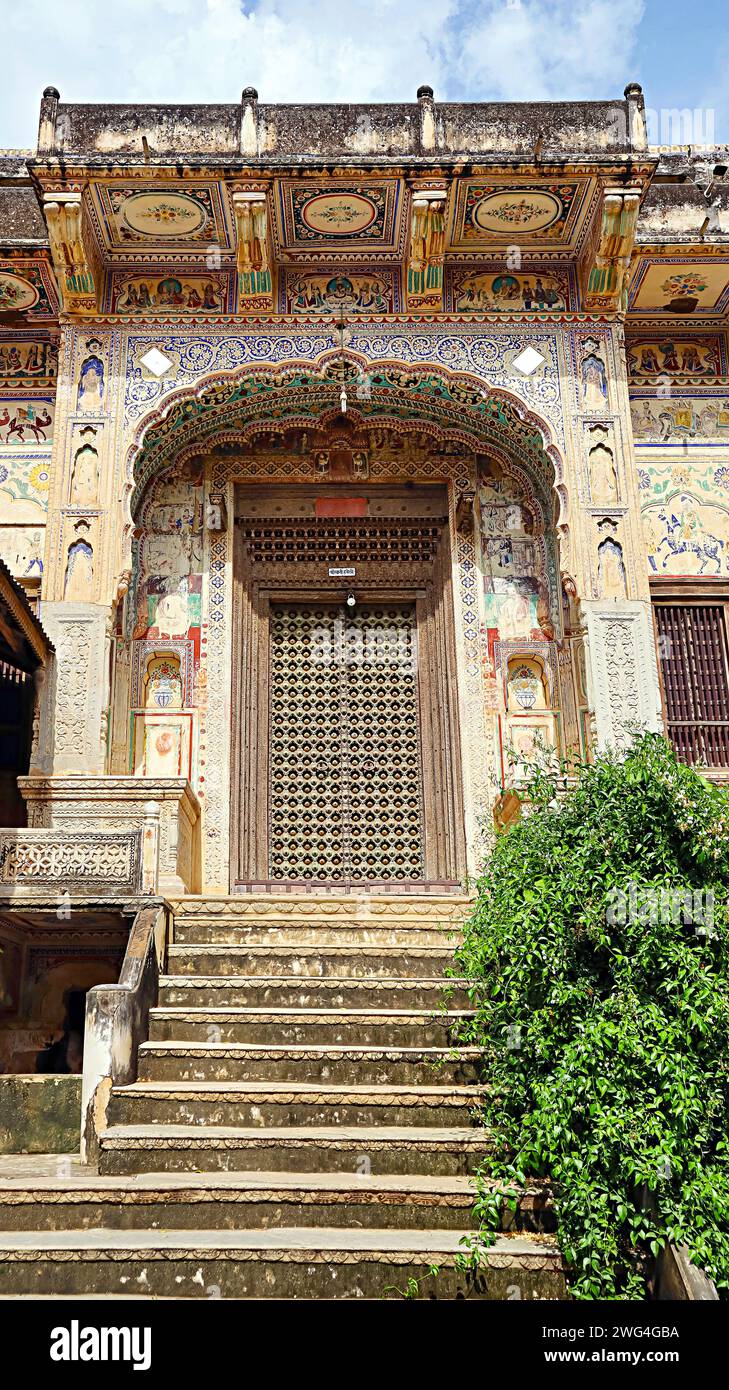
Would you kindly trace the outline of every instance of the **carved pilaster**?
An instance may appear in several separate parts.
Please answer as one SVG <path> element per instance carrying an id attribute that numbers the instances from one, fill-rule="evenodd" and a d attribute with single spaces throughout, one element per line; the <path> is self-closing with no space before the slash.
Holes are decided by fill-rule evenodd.
<path id="1" fill-rule="evenodd" d="M 108 609 L 85 603 L 48 603 L 43 605 L 43 623 L 56 648 L 53 753 L 53 768 L 56 773 L 65 772 L 99 774 L 104 771 L 104 750 L 102 744 L 102 712 L 107 688 L 106 671 Z"/>
<path id="2" fill-rule="evenodd" d="M 582 605 L 586 629 L 588 695 L 598 749 L 614 747 L 620 750 L 626 748 L 635 729 L 661 730 L 660 695 L 649 603 L 625 601 L 605 604 L 586 602 Z"/>

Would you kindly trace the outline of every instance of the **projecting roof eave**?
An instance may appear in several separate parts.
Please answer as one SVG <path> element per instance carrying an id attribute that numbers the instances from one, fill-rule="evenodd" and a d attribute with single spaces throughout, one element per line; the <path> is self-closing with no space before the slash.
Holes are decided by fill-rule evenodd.
<path id="1" fill-rule="evenodd" d="M 39 662 L 44 663 L 55 651 L 53 644 L 43 628 L 41 622 L 33 611 L 23 588 L 15 579 L 2 559 L 0 557 L 0 602 L 6 609 L 16 625 L 21 631 Z"/>

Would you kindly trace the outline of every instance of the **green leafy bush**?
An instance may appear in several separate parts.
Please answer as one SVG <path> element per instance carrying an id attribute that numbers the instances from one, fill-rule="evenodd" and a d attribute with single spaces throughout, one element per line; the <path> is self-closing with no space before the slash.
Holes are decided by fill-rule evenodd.
<path id="1" fill-rule="evenodd" d="M 694 1262 L 705 1268 L 725 1298 L 729 1290 L 729 795 L 678 763 L 663 737 L 644 734 L 621 761 L 609 755 L 579 769 L 576 786 L 558 797 L 557 776 L 534 768 L 526 790 L 529 812 L 495 841 L 457 957 L 457 971 L 474 979 L 475 1018 L 465 1026 L 465 1037 L 485 1048 L 485 1079 L 490 1088 L 483 1120 L 493 1129 L 498 1149 L 488 1172 L 501 1178 L 513 1199 L 527 1176 L 548 1176 L 552 1181 L 561 1244 L 574 1298 L 644 1299 L 652 1260 L 666 1243 L 687 1243 Z M 488 1243 L 498 1222 L 499 1199 L 483 1184 L 478 1193 L 479 1241 Z"/>

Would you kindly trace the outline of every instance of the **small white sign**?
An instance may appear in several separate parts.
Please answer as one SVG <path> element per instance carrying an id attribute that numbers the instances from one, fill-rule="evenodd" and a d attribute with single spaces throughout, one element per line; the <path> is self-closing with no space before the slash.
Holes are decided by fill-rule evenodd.
<path id="1" fill-rule="evenodd" d="M 328 572 L 329 577 L 346 578 L 354 577 L 356 573 L 355 567 L 350 567 L 344 566 L 342 567 L 329 567 Z"/>

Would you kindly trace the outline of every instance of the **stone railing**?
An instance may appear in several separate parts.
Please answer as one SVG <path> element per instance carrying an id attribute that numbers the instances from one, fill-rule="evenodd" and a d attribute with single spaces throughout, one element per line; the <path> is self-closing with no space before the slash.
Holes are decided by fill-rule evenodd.
<path id="1" fill-rule="evenodd" d="M 66 831 L 55 829 L 0 829 L 0 899 L 7 901 L 74 899 L 87 897 L 118 898 L 158 892 L 159 828 L 158 808 L 151 807 L 140 831 Z"/>
<path id="2" fill-rule="evenodd" d="M 108 1105 L 113 1085 L 126 1085 L 136 1080 L 139 1044 L 147 1040 L 149 1009 L 157 1002 L 159 976 L 164 967 L 167 941 L 169 912 L 165 905 L 157 903 L 140 908 L 133 923 L 118 984 L 96 986 L 87 993 L 81 1112 L 81 1157 L 86 1162 L 94 1162 L 98 1156 L 99 1136 L 106 1127 Z"/>

